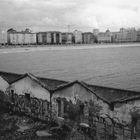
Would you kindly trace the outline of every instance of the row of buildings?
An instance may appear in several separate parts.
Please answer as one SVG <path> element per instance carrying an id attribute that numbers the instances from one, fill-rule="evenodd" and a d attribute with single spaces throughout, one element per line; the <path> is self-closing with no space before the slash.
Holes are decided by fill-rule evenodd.
<path id="1" fill-rule="evenodd" d="M 68 32 L 50 31 L 42 32 L 32 33 L 30 29 L 25 29 L 25 31 L 17 31 L 11 28 L 11 29 L 8 30 L 7 33 L 5 41 L 3 36 L 0 36 L 0 42 L 1 44 L 16 45 L 20 45 L 37 44 L 41 45 L 50 44 L 84 44 L 103 43 L 114 43 L 133 42 L 140 42 L 140 30 L 136 30 L 135 28 L 127 28 L 129 29 L 122 28 L 117 32 L 111 32 L 108 30 L 107 30 L 104 32 L 99 32 L 99 30 L 98 29 L 94 29 L 93 32 L 83 32 L 76 30 L 73 32 Z"/>
<path id="2" fill-rule="evenodd" d="M 72 34 L 71 32 L 67 32 L 63 33 L 58 31 L 53 31 L 41 32 L 33 33 L 28 29 L 27 29 L 24 31 L 19 32 L 13 29 L 9 29 L 7 32 L 7 44 L 12 45 L 18 45 L 22 44 L 20 45 L 37 44 L 41 45 L 50 44 L 72 44 L 74 43 L 81 44 L 83 43 L 82 32 L 75 30 Z M 84 40 L 86 41 L 84 42 L 90 42 L 88 41 Z"/>
<path id="3" fill-rule="evenodd" d="M 139 133 L 140 131 L 139 127 L 140 117 L 140 92 L 131 91 L 99 86 L 95 85 L 91 85 L 81 81 L 68 82 L 59 80 L 43 78 L 39 77 L 29 73 L 25 74 L 16 74 L 12 73 L 0 72 L 0 91 L 6 95 L 10 97 L 10 101 L 14 106 L 13 106 L 16 111 L 20 111 L 28 113 L 31 116 L 39 118 L 44 120 L 48 118 L 48 117 L 52 117 L 57 120 L 59 117 L 63 118 L 67 113 L 67 117 L 76 121 L 90 125 L 90 121 L 92 121 L 94 115 L 99 116 L 105 119 L 110 117 L 113 122 L 121 123 L 126 126 L 133 128 L 133 133 L 137 134 L 137 138 L 140 137 Z M 116 140 L 120 140 L 119 136 Z M 118 132 L 118 128 L 117 130 L 112 130 Z M 124 129 L 123 132 L 120 133 L 124 133 Z M 128 140 L 128 138 L 125 139 Z"/>

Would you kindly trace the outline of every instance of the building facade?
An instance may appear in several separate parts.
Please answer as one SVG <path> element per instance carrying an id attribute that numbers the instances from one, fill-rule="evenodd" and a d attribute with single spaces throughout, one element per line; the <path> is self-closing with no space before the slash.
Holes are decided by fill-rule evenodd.
<path id="1" fill-rule="evenodd" d="M 62 33 L 62 44 L 72 44 L 74 39 L 73 38 L 73 33 L 67 32 L 66 33 Z"/>
<path id="2" fill-rule="evenodd" d="M 140 30 L 137 30 L 137 42 L 140 42 Z"/>
<path id="3" fill-rule="evenodd" d="M 77 30 L 76 29 L 73 33 L 74 39 L 74 43 L 78 44 L 82 44 L 82 32 Z"/>
<path id="4" fill-rule="evenodd" d="M 136 32 L 135 28 L 128 28 L 130 29 L 121 28 L 119 32 L 117 32 L 113 33 L 113 38 L 114 42 L 119 42 L 117 43 L 122 42 L 136 42 L 137 40 L 137 30 Z"/>
<path id="5" fill-rule="evenodd" d="M 27 29 L 24 31 L 19 32 L 13 29 L 9 29 L 7 32 L 7 43 L 10 45 L 25 45 L 32 44 L 36 44 L 36 34 L 34 33 L 30 33 L 32 32 L 28 29 Z"/>
<path id="6" fill-rule="evenodd" d="M 43 119 L 43 120 L 50 115 L 56 119 L 59 117 L 66 117 L 64 116 L 71 117 L 69 118 L 78 122 L 88 123 L 90 116 L 95 115 L 99 116 L 103 118 L 111 118 L 112 122 L 120 123 L 121 124 L 133 128 L 133 134 L 140 138 L 140 97 L 140 92 L 131 91 L 99 86 L 95 85 L 90 85 L 83 82 L 78 81 L 70 82 L 72 83 L 56 80 L 52 80 L 44 78 L 40 78 L 28 73 L 23 75 L 14 74 L 10 73 L 0 72 L 0 91 L 2 91 L 10 96 L 10 99 L 14 106 L 14 110 L 22 111 L 28 115 Z M 9 82 L 6 81 L 9 77 Z"/>
<path id="7" fill-rule="evenodd" d="M 13 111 L 18 111 L 19 113 L 23 113 L 31 116 L 32 117 L 37 118 L 43 120 L 45 120 L 49 119 L 50 115 L 50 92 L 46 85 L 36 77 L 34 75 L 30 74 L 24 74 L 24 75 L 12 82 L 8 88 L 6 92 L 7 96 L 8 95 L 10 102 L 14 105 L 13 107 Z"/>
<path id="8" fill-rule="evenodd" d="M 63 117 L 66 115 L 71 119 L 78 119 L 78 121 L 88 123 L 88 119 L 90 114 L 94 113 L 94 115 L 106 116 L 104 115 L 107 113 L 109 113 L 109 106 L 108 102 L 101 98 L 93 92 L 83 83 L 78 81 L 74 81 L 74 82 L 63 85 L 59 87 L 55 90 L 53 92 L 51 100 L 52 104 L 52 113 L 54 117 Z"/>
<path id="9" fill-rule="evenodd" d="M 50 31 L 46 32 L 41 32 L 37 33 L 37 43 L 40 44 L 61 44 L 62 42 L 62 37 L 61 32 L 54 31 L 48 32 Z"/>
<path id="10" fill-rule="evenodd" d="M 97 41 L 100 43 L 111 43 L 112 42 L 112 38 L 111 34 L 109 30 L 105 31 L 107 32 L 101 32 L 97 34 Z"/>
<path id="11" fill-rule="evenodd" d="M 93 33 L 96 37 L 99 33 L 99 29 L 93 29 Z"/>
<path id="12" fill-rule="evenodd" d="M 4 30 L 0 29 L 0 44 L 3 45 L 7 44 L 7 32 Z"/>
<path id="13" fill-rule="evenodd" d="M 94 43 L 94 37 L 92 33 L 90 32 L 84 32 L 86 33 L 82 33 L 83 43 L 86 44 L 90 44 Z"/>
<path id="14" fill-rule="evenodd" d="M 132 128 L 132 137 L 136 138 L 140 138 L 140 95 L 136 95 L 138 96 L 133 96 L 114 102 L 114 109 L 112 113 L 112 117 L 116 118 L 116 122 L 117 121 L 122 124 L 127 125 Z"/>
<path id="15" fill-rule="evenodd" d="M 40 99 L 44 99 L 48 101 L 49 103 L 50 101 L 50 93 L 49 91 L 42 82 L 37 79 L 34 75 L 30 74 L 25 74 L 18 79 L 14 81 L 10 84 L 10 90 L 11 90 L 18 95 L 22 95 L 29 94 L 30 97 L 35 97 Z"/>

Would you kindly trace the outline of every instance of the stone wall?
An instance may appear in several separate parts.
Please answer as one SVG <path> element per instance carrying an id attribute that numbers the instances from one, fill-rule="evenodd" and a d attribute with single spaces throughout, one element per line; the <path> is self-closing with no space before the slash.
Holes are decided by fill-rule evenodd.
<path id="1" fill-rule="evenodd" d="M 114 105 L 114 111 L 111 113 L 113 113 L 113 117 L 118 119 L 119 121 L 123 123 L 130 124 L 132 120 L 132 117 L 135 117 L 140 115 L 140 101 L 138 100 L 133 100 L 131 101 L 120 103 L 119 102 Z"/>
<path id="2" fill-rule="evenodd" d="M 34 118 L 38 118 L 39 119 L 48 121 L 47 120 L 49 119 L 50 115 L 50 103 L 46 100 L 44 100 L 36 98 L 28 98 L 24 95 L 18 95 L 14 93 L 9 92 L 7 95 L 8 95 L 9 101 L 13 106 L 13 108 L 12 108 L 14 112 L 23 113 L 30 116 Z"/>
<path id="3" fill-rule="evenodd" d="M 51 100 L 52 102 L 52 111 L 57 117 L 58 115 L 58 104 L 57 99 L 59 98 L 64 99 L 69 102 L 70 102 L 74 105 L 75 104 L 76 106 L 79 101 L 83 104 L 84 104 L 84 109 L 90 107 L 89 103 L 92 102 L 95 106 L 100 108 L 99 112 L 97 113 L 101 116 L 105 116 L 110 113 L 110 111 L 108 103 L 107 103 L 94 94 L 93 93 L 82 86 L 79 84 L 77 83 L 69 87 L 59 90 L 58 90 L 54 92 Z M 84 111 L 87 112 L 88 112 L 89 111 Z M 87 114 L 89 113 L 85 113 Z"/>

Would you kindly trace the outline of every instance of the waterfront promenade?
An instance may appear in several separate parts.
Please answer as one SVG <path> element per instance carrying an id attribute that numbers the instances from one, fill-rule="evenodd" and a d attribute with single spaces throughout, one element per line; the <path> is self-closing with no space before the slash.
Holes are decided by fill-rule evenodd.
<path id="1" fill-rule="evenodd" d="M 66 50 L 81 49 L 86 49 L 101 48 L 109 48 L 124 47 L 136 47 L 140 46 L 140 43 L 122 43 L 118 44 L 83 44 L 71 45 L 73 44 L 69 45 L 27 45 L 21 46 L 21 45 L 4 47 L 4 46 L 0 48 L 0 53 L 19 53 L 26 52 L 39 51 L 43 51 L 58 50 Z"/>

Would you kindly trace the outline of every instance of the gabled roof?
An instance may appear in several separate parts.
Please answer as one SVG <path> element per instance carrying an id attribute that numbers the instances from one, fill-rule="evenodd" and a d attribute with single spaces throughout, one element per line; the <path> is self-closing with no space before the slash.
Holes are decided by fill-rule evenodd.
<path id="1" fill-rule="evenodd" d="M 1 75 L 0 76 L 1 78 L 9 84 L 9 83 L 5 77 Z"/>
<path id="2" fill-rule="evenodd" d="M 37 77 L 38 79 L 46 85 L 48 86 L 49 90 L 53 90 L 61 85 L 68 83 L 68 82 L 60 80 L 47 78 Z"/>
<path id="3" fill-rule="evenodd" d="M 50 90 L 52 90 L 63 84 L 69 83 L 68 82 L 60 80 L 48 78 L 45 78 L 34 76 L 35 77 L 40 81 L 45 84 L 48 88 Z M 18 79 L 23 77 L 24 76 L 26 75 L 24 74 L 19 74 L 7 72 L 0 71 L 0 75 L 10 84 L 17 80 Z"/>
<path id="4" fill-rule="evenodd" d="M 140 96 L 140 92 L 128 90 L 119 89 L 115 88 L 106 87 L 95 85 L 86 84 L 88 88 L 90 88 L 93 92 L 97 92 L 95 93 L 99 95 L 97 96 L 99 96 L 110 102 L 113 102 L 129 98 L 133 97 L 132 98 L 136 96 Z"/>
<path id="5" fill-rule="evenodd" d="M 130 101 L 139 100 L 140 100 L 140 95 L 136 95 L 122 99 L 114 101 L 113 104 L 120 103 L 126 103 Z"/>
<path id="6" fill-rule="evenodd" d="M 47 88 L 48 91 L 54 92 L 54 91 L 62 89 L 62 88 L 70 86 L 74 84 L 74 83 L 78 83 L 83 86 L 90 91 L 95 94 L 100 98 L 105 101 L 109 103 L 121 102 L 125 102 L 127 101 L 140 99 L 139 96 L 140 96 L 140 92 L 128 90 L 112 88 L 113 87 L 105 87 L 96 85 L 92 85 L 82 82 L 78 81 L 70 82 L 60 80 L 45 78 L 35 76 L 29 73 L 27 74 L 19 74 L 7 72 L 0 71 L 0 76 L 4 79 L 10 84 L 19 79 L 24 77 L 25 76 L 30 75 L 30 77 L 31 77 L 38 82 L 43 86 Z"/>
<path id="7" fill-rule="evenodd" d="M 21 74 L 19 74 L 7 72 L 0 71 L 0 74 L 9 84 L 17 79 L 23 75 Z"/>
<path id="8" fill-rule="evenodd" d="M 37 83 L 42 87 L 48 90 L 49 92 L 49 88 L 46 86 L 48 85 L 46 85 L 40 80 L 35 76 L 34 75 L 30 73 L 27 73 L 23 75 L 11 83 L 12 84 L 20 80 L 26 78 L 24 77 L 29 77 L 29 78 Z"/>
<path id="9" fill-rule="evenodd" d="M 108 104 L 110 104 L 107 100 L 101 97 L 95 92 L 88 87 L 83 81 L 80 81 L 76 80 L 76 81 L 69 83 L 61 85 L 57 88 L 52 91 L 53 94 L 55 94 L 55 92 L 66 88 L 71 86 L 75 84 L 79 84 L 80 85 L 86 89 L 90 92 L 92 93 L 98 98 Z"/>

